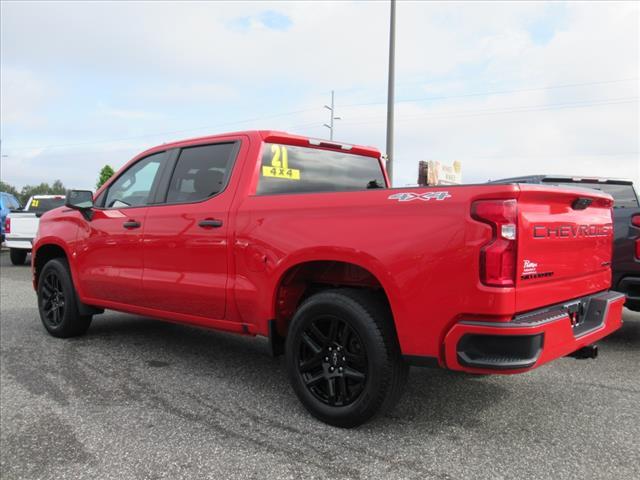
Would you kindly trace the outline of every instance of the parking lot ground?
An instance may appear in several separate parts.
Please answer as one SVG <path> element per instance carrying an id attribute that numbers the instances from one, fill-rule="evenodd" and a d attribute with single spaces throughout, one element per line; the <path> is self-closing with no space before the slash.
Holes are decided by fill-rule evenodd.
<path id="1" fill-rule="evenodd" d="M 474 377 L 436 369 L 412 369 L 406 393 L 396 410 L 355 430 L 334 429 L 311 418 L 298 403 L 287 382 L 283 360 L 268 357 L 266 342 L 111 312 L 96 316 L 86 337 L 64 340 L 47 336 L 39 320 L 28 267 L 14 267 L 2 251 L 0 289 L 0 421 L 0 475 L 3 479 L 26 478 L 146 479 L 209 478 L 377 478 L 454 479 L 467 478 L 640 479 L 640 315 L 625 309 L 623 328 L 600 343 L 600 357 L 596 360 L 563 359 L 524 375 Z"/>

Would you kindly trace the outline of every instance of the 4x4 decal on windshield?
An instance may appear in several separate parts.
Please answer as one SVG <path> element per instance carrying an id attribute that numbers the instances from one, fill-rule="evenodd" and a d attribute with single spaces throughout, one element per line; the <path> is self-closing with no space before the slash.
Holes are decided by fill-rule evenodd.
<path id="1" fill-rule="evenodd" d="M 437 192 L 427 192 L 422 194 L 418 193 L 409 192 L 397 193 L 389 196 L 388 199 L 393 200 L 397 200 L 400 202 L 404 202 L 416 200 L 429 201 L 432 199 L 439 201 L 444 200 L 451 197 L 448 191 L 439 191 Z"/>

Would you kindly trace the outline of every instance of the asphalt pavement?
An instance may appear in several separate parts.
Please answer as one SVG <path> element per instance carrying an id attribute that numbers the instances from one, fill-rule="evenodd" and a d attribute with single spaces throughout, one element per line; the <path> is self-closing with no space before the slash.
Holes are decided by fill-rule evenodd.
<path id="1" fill-rule="evenodd" d="M 300 405 L 287 382 L 283 360 L 269 357 L 266 341 L 198 329 L 109 311 L 95 317 L 87 336 L 64 340 L 48 336 L 39 320 L 28 267 L 12 267 L 5 251 L 0 256 L 0 478 L 5 479 L 227 479 L 312 478 L 515 479 L 625 479 L 640 478 L 640 314 L 625 310 L 623 328 L 600 343 L 600 357 L 596 360 L 563 359 L 523 375 L 474 377 L 436 369 L 412 368 L 405 396 L 393 412 L 354 430 L 340 430 L 314 420 Z"/>

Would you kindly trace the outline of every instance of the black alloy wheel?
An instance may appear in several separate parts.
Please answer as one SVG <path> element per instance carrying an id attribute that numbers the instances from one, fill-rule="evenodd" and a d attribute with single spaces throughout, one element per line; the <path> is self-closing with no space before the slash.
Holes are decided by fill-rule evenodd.
<path id="1" fill-rule="evenodd" d="M 43 313 L 43 321 L 53 328 L 59 327 L 64 317 L 65 309 L 65 297 L 61 281 L 55 270 L 49 270 L 43 280 L 41 297 Z"/>
<path id="2" fill-rule="evenodd" d="M 285 350 L 288 376 L 294 391 L 305 408 L 315 417 L 328 424 L 344 428 L 351 428 L 362 424 L 377 414 L 388 411 L 396 404 L 401 395 L 409 369 L 402 359 L 390 309 L 380 292 L 351 288 L 325 290 L 314 294 L 303 301 L 292 318 L 287 333 Z"/>
<path id="3" fill-rule="evenodd" d="M 367 356 L 365 348 L 359 336 L 346 321 L 334 316 L 324 316 L 311 321 L 308 327 L 304 330 L 300 346 L 298 367 L 301 376 L 308 390 L 320 401 L 331 406 L 345 406 L 354 402 L 363 391 L 367 380 Z"/>
<path id="4" fill-rule="evenodd" d="M 38 298 L 38 306 L 41 320 L 45 328 L 52 336 L 66 338 L 85 334 L 91 323 L 92 315 L 81 315 L 76 292 L 67 261 L 63 258 L 54 258 L 46 263 L 39 275 L 37 288 Z"/>

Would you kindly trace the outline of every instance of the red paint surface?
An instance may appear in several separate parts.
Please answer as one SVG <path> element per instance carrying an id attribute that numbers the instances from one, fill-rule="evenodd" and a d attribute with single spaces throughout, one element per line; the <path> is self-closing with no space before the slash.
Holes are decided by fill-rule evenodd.
<path id="1" fill-rule="evenodd" d="M 451 346 L 468 327 L 458 325 L 460 319 L 505 322 L 518 313 L 609 289 L 612 234 L 597 237 L 533 238 L 534 227 L 539 224 L 550 228 L 583 225 L 611 226 L 610 197 L 605 194 L 534 185 L 477 185 L 395 189 L 375 189 L 357 192 L 254 196 L 260 170 L 260 154 L 263 141 L 309 146 L 308 139 L 279 132 L 242 132 L 179 142 L 150 149 L 129 162 L 157 151 L 224 140 L 240 140 L 241 148 L 225 192 L 199 203 L 104 210 L 96 209 L 92 221 L 86 221 L 77 211 L 61 208 L 43 215 L 34 248 L 35 258 L 43 245 L 57 244 L 66 252 L 80 299 L 88 304 L 217 329 L 264 335 L 268 335 L 268 321 L 276 317 L 279 287 L 286 275 L 303 262 L 334 261 L 355 264 L 370 273 L 363 285 L 371 285 L 372 277 L 383 287 L 391 306 L 403 354 L 438 357 L 443 366 L 462 369 L 450 356 Z M 518 221 L 516 279 L 514 287 L 484 286 L 480 277 L 480 251 L 492 238 L 492 227 L 471 217 L 471 203 L 485 199 L 516 199 Z M 545 348 L 540 364 L 565 354 L 585 342 L 571 341 L 566 325 L 562 322 L 545 327 Z M 389 195 L 404 192 L 421 193 L 448 190 L 450 198 L 401 202 L 389 199 Z M 596 339 L 619 327 L 621 312 L 613 308 L 602 330 L 587 337 Z M 538 272 L 553 272 L 551 276 L 522 280 L 524 260 L 536 263 Z M 570 203 L 579 196 L 595 199 L 586 210 L 573 210 Z M 196 222 L 210 218 L 223 219 L 223 228 L 201 229 Z M 353 146 L 351 153 L 379 158 L 381 154 L 373 148 Z M 121 224 L 130 219 L 142 223 L 141 229 L 125 230 Z"/>

